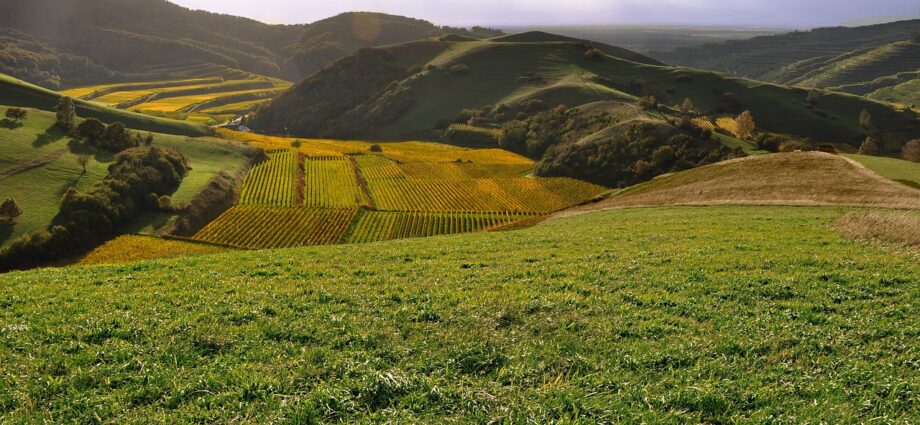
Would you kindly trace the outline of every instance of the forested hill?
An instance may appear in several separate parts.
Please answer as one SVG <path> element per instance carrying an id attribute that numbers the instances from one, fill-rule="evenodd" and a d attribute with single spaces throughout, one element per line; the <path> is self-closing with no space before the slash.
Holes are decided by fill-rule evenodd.
<path id="1" fill-rule="evenodd" d="M 269 25 L 251 19 L 192 10 L 161 0 L 0 0 L 0 71 L 50 88 L 57 88 L 118 80 L 155 78 L 157 70 L 175 64 L 217 64 L 265 75 L 296 80 L 303 78 L 360 48 L 408 41 L 448 33 L 457 33 L 470 36 L 493 36 L 500 33 L 483 29 L 471 31 L 442 27 L 421 20 L 373 13 L 347 13 L 311 24 L 299 25 Z"/>

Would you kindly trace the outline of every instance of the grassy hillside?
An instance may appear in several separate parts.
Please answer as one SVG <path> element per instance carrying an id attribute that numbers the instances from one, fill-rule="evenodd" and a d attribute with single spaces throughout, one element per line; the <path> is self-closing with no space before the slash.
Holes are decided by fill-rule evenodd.
<path id="1" fill-rule="evenodd" d="M 875 173 L 915 188 L 920 189 L 920 164 L 899 159 L 883 157 L 852 154 L 848 154 L 843 156 L 858 162 Z"/>
<path id="2" fill-rule="evenodd" d="M 121 122 L 131 129 L 189 136 L 204 136 L 211 133 L 205 124 L 163 118 L 125 111 L 82 100 L 76 98 L 75 103 L 77 115 L 83 118 L 96 118 L 106 123 Z M 43 110 L 53 110 L 62 95 L 58 93 L 33 85 L 0 73 L 0 105 L 4 105 L 28 107 Z"/>
<path id="3" fill-rule="evenodd" d="M 747 40 L 731 40 L 726 42 L 679 49 L 669 52 L 655 52 L 650 55 L 667 63 L 702 69 L 727 72 L 744 77 L 769 81 L 769 75 L 784 67 L 802 61 L 820 58 L 830 58 L 856 51 L 873 48 L 909 39 L 920 32 L 920 20 L 909 20 L 883 24 L 858 27 L 846 27 L 820 28 L 809 31 L 798 31 L 785 34 L 755 37 Z"/>
<path id="4" fill-rule="evenodd" d="M 192 10 L 161 0 L 0 0 L 0 71 L 46 87 L 57 89 L 92 84 L 178 78 L 168 67 L 192 63 L 241 69 L 253 73 L 296 80 L 310 75 L 324 66 L 363 47 L 383 45 L 454 33 L 478 37 L 492 36 L 502 33 L 477 27 L 471 30 L 442 27 L 421 20 L 374 13 L 347 13 L 306 25 L 271 25 L 245 18 Z"/>
<path id="5" fill-rule="evenodd" d="M 820 61 L 813 60 L 795 64 L 774 75 L 769 76 L 769 80 L 789 84 L 831 88 L 871 81 L 902 72 L 915 71 L 920 69 L 920 43 L 907 40 L 849 53 Z"/>
<path id="6" fill-rule="evenodd" d="M 20 236 L 46 228 L 57 214 L 61 197 L 68 188 L 73 187 L 84 190 L 105 177 L 113 155 L 106 152 L 92 150 L 75 143 L 54 127 L 55 117 L 53 113 L 30 109 L 28 118 L 19 126 L 5 124 L 0 131 L 0 199 L 13 198 L 22 205 L 24 213 L 13 226 L 5 225 L 0 226 L 0 247 Z M 176 201 L 187 202 L 200 192 L 216 174 L 222 171 L 233 172 L 241 168 L 249 160 L 244 150 L 238 145 L 216 139 L 194 138 L 154 133 L 154 145 L 175 148 L 184 154 L 192 167 L 173 196 Z M 85 174 L 76 160 L 76 156 L 83 153 L 92 155 Z M 7 108 L 0 106 L 0 113 L 5 113 Z"/>
<path id="7" fill-rule="evenodd" d="M 766 204 L 805 205 L 838 204 L 908 208 L 920 209 L 920 191 L 884 178 L 843 158 L 829 154 L 813 152 L 801 152 L 757 156 L 727 161 L 661 177 L 621 191 L 599 203 L 586 206 L 575 210 L 589 210 L 638 205 L 713 204 Z M 903 161 L 895 166 L 879 158 L 869 157 L 874 168 L 882 168 L 875 164 L 885 164 L 886 176 L 903 178 L 920 170 L 920 165 Z"/>
<path id="8" fill-rule="evenodd" d="M 337 422 L 519 422 L 612 423 L 852 422 L 883 418 L 893 423 L 909 422 L 920 413 L 912 387 L 920 376 L 913 365 L 918 317 L 913 311 L 920 268 L 914 256 L 896 248 L 853 242 L 829 227 L 845 210 L 835 208 L 709 207 L 640 209 L 604 212 L 544 223 L 528 230 L 331 247 L 236 253 L 115 266 L 46 269 L 0 275 L 0 419 L 12 422 L 257 422 L 294 423 Z"/>
<path id="9" fill-rule="evenodd" d="M 702 114 L 713 114 L 751 109 L 760 129 L 810 138 L 817 142 L 850 143 L 856 145 L 864 138 L 857 119 L 863 109 L 869 110 L 886 131 L 911 135 L 920 132 L 916 116 L 864 98 L 833 93 L 822 93 L 814 106 L 807 101 L 808 93 L 802 90 L 683 68 L 649 65 L 607 55 L 591 58 L 582 43 L 546 40 L 547 34 L 537 33 L 485 41 L 412 43 L 367 51 L 339 62 L 335 66 L 300 83 L 259 112 L 253 122 L 255 127 L 268 132 L 282 133 L 286 130 L 302 136 L 373 137 L 392 139 L 411 137 L 436 137 L 444 123 L 455 119 L 466 109 L 508 107 L 511 118 L 530 101 L 538 100 L 551 107 L 561 103 L 571 107 L 601 100 L 635 101 L 637 97 L 653 95 L 663 105 L 678 105 L 689 97 Z"/>

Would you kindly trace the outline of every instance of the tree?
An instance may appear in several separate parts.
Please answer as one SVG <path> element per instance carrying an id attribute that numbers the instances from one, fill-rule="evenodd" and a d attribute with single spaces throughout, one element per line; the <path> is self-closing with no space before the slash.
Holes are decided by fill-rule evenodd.
<path id="1" fill-rule="evenodd" d="M 372 152 L 381 152 L 383 151 L 382 147 L 378 144 L 374 144 L 370 146 L 369 150 Z"/>
<path id="2" fill-rule="evenodd" d="M 755 129 L 756 125 L 754 118 L 751 111 L 744 111 L 735 119 L 736 125 L 736 135 L 740 138 L 745 139 L 749 138 Z"/>
<path id="3" fill-rule="evenodd" d="M 8 198 L 0 204 L 0 215 L 4 218 L 6 222 L 12 224 L 18 217 L 22 215 L 23 211 L 22 207 L 13 198 Z"/>
<path id="4" fill-rule="evenodd" d="M 77 127 L 76 132 L 77 137 L 94 146 L 99 146 L 102 138 L 103 138 L 106 128 L 102 122 L 94 118 L 88 118 Z"/>
<path id="5" fill-rule="evenodd" d="M 876 155 L 878 151 L 878 143 L 875 137 L 869 135 L 861 145 L 859 149 L 859 153 L 863 155 Z"/>
<path id="6" fill-rule="evenodd" d="M 5 117 L 18 124 L 27 117 L 27 112 L 25 109 L 14 107 L 12 107 L 6 110 Z"/>
<path id="7" fill-rule="evenodd" d="M 688 114 L 693 112 L 695 110 L 695 106 L 690 98 L 685 98 L 682 104 L 681 109 L 683 112 Z"/>
<path id="8" fill-rule="evenodd" d="M 56 125 L 68 133 L 72 133 L 76 127 L 76 112 L 74 103 L 70 97 L 64 96 L 58 102 L 54 109 L 56 113 Z"/>
<path id="9" fill-rule="evenodd" d="M 902 154 L 904 159 L 909 161 L 916 162 L 920 162 L 920 139 L 914 139 L 906 143 L 902 149 Z"/>
<path id="10" fill-rule="evenodd" d="M 116 153 L 138 146 L 138 141 L 134 138 L 123 124 L 118 121 L 107 126 L 104 133 L 100 147 L 101 147 Z"/>
<path id="11" fill-rule="evenodd" d="M 818 90 L 814 89 L 808 91 L 807 98 L 808 103 L 812 105 L 816 105 L 818 104 L 819 94 Z"/>
<path id="12" fill-rule="evenodd" d="M 864 109 L 860 114 L 859 119 L 859 125 L 867 134 L 870 133 L 871 128 L 873 124 L 873 119 L 871 114 L 868 110 Z"/>
<path id="13" fill-rule="evenodd" d="M 76 161 L 78 165 L 82 166 L 82 171 L 81 175 L 83 175 L 87 172 L 86 167 L 90 159 L 90 155 L 85 154 L 81 154 L 76 156 Z"/>

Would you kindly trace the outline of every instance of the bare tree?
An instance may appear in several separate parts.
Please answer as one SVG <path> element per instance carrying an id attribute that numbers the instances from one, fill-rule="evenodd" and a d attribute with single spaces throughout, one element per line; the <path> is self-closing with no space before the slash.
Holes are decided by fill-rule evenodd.
<path id="1" fill-rule="evenodd" d="M 80 154 L 76 156 L 76 161 L 78 165 L 82 166 L 82 171 L 81 176 L 85 174 L 86 174 L 87 170 L 86 168 L 88 163 L 90 159 L 90 155 L 84 154 Z"/>
<path id="2" fill-rule="evenodd" d="M 749 138 L 755 129 L 756 125 L 754 118 L 751 111 L 744 111 L 735 119 L 736 125 L 736 135 L 740 138 L 745 139 Z"/>

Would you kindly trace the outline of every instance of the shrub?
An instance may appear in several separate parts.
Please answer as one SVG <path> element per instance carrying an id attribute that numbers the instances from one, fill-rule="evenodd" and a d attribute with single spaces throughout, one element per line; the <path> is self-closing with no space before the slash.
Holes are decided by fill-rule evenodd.
<path id="1" fill-rule="evenodd" d="M 605 57 L 604 53 L 599 49 L 595 47 L 590 47 L 585 51 L 584 56 L 586 60 L 597 62 L 603 62 Z"/>
<path id="2" fill-rule="evenodd" d="M 302 142 L 299 140 L 295 140 L 291 142 L 291 146 L 294 148 L 298 148 L 302 146 Z"/>
<path id="3" fill-rule="evenodd" d="M 23 210 L 18 202 L 11 198 L 6 198 L 0 205 L 0 216 L 5 222 L 10 224 L 14 223 L 17 218 L 23 214 Z"/>
<path id="4" fill-rule="evenodd" d="M 878 152 L 878 143 L 875 137 L 869 135 L 861 145 L 859 149 L 859 153 L 863 155 L 876 155 Z"/>
<path id="5" fill-rule="evenodd" d="M 471 72 L 469 67 L 465 64 L 455 64 L 457 65 L 454 65 L 450 68 L 450 72 L 454 75 L 467 75 Z"/>
<path id="6" fill-rule="evenodd" d="M 638 102 L 638 106 L 644 110 L 656 110 L 658 107 L 658 102 L 655 96 L 648 96 L 646 97 L 642 97 Z"/>
<path id="7" fill-rule="evenodd" d="M 814 150 L 814 147 L 810 143 L 801 140 L 787 139 L 779 146 L 779 151 L 784 152 L 807 151 Z"/>
<path id="8" fill-rule="evenodd" d="M 369 148 L 370 151 L 372 152 L 379 153 L 383 151 L 382 147 L 378 144 L 372 144 Z"/>
<path id="9" fill-rule="evenodd" d="M 76 136 L 91 145 L 96 146 L 100 145 L 100 143 L 105 133 L 106 127 L 104 123 L 94 118 L 88 118 L 79 125 L 76 130 Z"/>
<path id="10" fill-rule="evenodd" d="M 902 155 L 904 159 L 909 161 L 916 162 L 920 162 L 920 139 L 916 139 L 909 141 L 903 146 L 902 151 Z"/>

